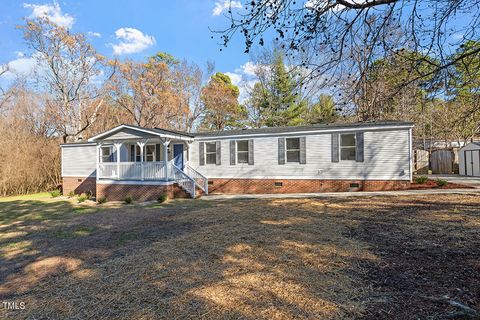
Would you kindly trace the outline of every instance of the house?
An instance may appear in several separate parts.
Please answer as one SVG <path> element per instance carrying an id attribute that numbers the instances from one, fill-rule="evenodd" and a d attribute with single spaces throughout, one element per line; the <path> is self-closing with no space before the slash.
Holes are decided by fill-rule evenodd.
<path id="1" fill-rule="evenodd" d="M 213 132 L 188 133 L 156 128 L 146 128 L 127 125 L 121 125 L 91 138 L 87 142 L 62 144 L 62 172 L 64 193 L 74 192 L 79 193 L 90 191 L 98 197 L 104 196 L 111 200 L 121 200 L 128 196 L 140 200 L 155 199 L 162 193 L 167 193 L 170 197 L 181 196 L 195 197 L 198 193 L 314 193 L 318 192 L 394 190 L 408 187 L 412 179 L 412 123 L 395 121 L 337 124 L 322 124 L 307 126 L 230 130 Z"/>
<path id="2" fill-rule="evenodd" d="M 469 176 L 480 176 L 480 142 L 473 142 L 468 144 L 462 148 L 458 151 L 459 165 L 459 174 Z"/>

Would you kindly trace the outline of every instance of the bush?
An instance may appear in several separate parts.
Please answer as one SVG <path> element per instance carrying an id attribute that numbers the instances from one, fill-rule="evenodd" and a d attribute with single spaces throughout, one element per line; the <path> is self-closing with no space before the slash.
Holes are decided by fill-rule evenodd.
<path id="1" fill-rule="evenodd" d="M 441 179 L 437 179 L 436 182 L 438 186 L 442 187 L 448 185 L 448 181 Z"/>
<path id="2" fill-rule="evenodd" d="M 126 196 L 128 197 L 125 197 L 124 201 L 127 205 L 128 204 L 132 203 L 133 200 L 131 196 Z"/>
<path id="3" fill-rule="evenodd" d="M 61 195 L 61 191 L 59 190 L 52 190 L 54 191 L 50 191 L 50 194 L 52 198 L 55 198 L 60 196 Z"/>
<path id="4" fill-rule="evenodd" d="M 101 197 L 97 200 L 98 204 L 102 204 L 107 202 L 107 198 L 104 196 Z"/>
<path id="5" fill-rule="evenodd" d="M 68 194 L 68 197 L 71 198 L 75 196 L 75 195 L 74 191 L 70 191 Z"/>
<path id="6" fill-rule="evenodd" d="M 427 182 L 428 181 L 428 177 L 424 176 L 420 176 L 415 178 L 415 182 L 418 184 L 423 184 Z"/>
<path id="7" fill-rule="evenodd" d="M 89 199 L 89 198 L 86 194 L 82 194 L 80 195 L 79 195 L 77 200 L 78 200 L 79 203 L 81 203 Z"/>
<path id="8" fill-rule="evenodd" d="M 89 198 L 87 199 L 91 199 L 93 195 L 94 194 L 90 191 L 88 191 L 84 194 Z"/>
<path id="9" fill-rule="evenodd" d="M 156 200 L 160 203 L 161 203 L 165 202 L 168 198 L 167 194 L 166 193 L 162 193 L 164 194 L 160 195 L 158 199 Z"/>

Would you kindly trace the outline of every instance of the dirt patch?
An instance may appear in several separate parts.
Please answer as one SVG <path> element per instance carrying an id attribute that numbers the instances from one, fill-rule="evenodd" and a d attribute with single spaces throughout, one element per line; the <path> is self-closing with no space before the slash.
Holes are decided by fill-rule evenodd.
<path id="1" fill-rule="evenodd" d="M 1 260 L 3 300 L 26 302 L 26 309 L 15 311 L 0 310 L 0 316 L 11 318 L 122 318 L 148 319 L 159 318 L 253 319 L 336 318 L 442 319 L 452 316 L 467 317 L 464 307 L 479 311 L 480 265 L 480 200 L 478 196 L 437 195 L 406 197 L 367 197 L 319 199 L 289 199 L 218 201 L 185 200 L 166 205 L 139 206 L 114 208 L 81 215 L 71 215 L 68 219 L 37 222 L 11 221 L 6 238 L 0 241 L 26 242 L 14 250 L 27 250 Z"/>

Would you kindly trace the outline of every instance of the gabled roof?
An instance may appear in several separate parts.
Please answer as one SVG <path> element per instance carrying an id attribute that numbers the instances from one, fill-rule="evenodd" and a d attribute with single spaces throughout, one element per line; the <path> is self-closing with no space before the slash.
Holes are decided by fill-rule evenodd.
<path id="1" fill-rule="evenodd" d="M 112 129 L 94 136 L 87 140 L 90 142 L 93 142 L 108 136 L 124 129 L 128 129 L 144 133 L 155 135 L 161 137 L 171 138 L 182 139 L 188 140 L 193 139 L 193 135 L 187 133 L 176 131 L 157 128 L 147 128 L 131 125 L 122 124 Z"/>
<path id="2" fill-rule="evenodd" d="M 393 121 L 373 121 L 371 122 L 342 123 L 318 124 L 302 126 L 278 127 L 270 127 L 246 129 L 238 129 L 208 132 L 188 133 L 175 130 L 159 128 L 148 128 L 123 124 L 88 139 L 89 143 L 93 142 L 113 134 L 123 129 L 129 129 L 161 137 L 185 140 L 191 140 L 195 138 L 210 138 L 240 136 L 283 134 L 287 134 L 328 131 L 343 131 L 363 129 L 366 130 L 376 130 L 390 128 L 410 128 L 414 126 L 413 122 Z"/>

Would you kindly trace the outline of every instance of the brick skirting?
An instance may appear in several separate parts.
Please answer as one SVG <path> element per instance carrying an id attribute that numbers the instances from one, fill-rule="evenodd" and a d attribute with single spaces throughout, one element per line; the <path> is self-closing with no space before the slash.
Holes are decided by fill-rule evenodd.
<path id="1" fill-rule="evenodd" d="M 108 201 L 123 201 L 126 197 L 130 197 L 135 201 L 142 201 L 157 200 L 162 194 L 166 193 L 169 198 L 189 198 L 189 195 L 180 187 L 176 184 L 164 185 L 146 185 L 124 184 L 102 184 L 98 183 L 96 187 L 96 192 L 97 198 L 106 197 Z"/>
<path id="2" fill-rule="evenodd" d="M 95 196 L 96 190 L 96 177 L 63 177 L 63 182 L 62 187 L 64 195 L 68 195 L 72 191 L 76 194 L 80 194 L 90 192 Z"/>
<path id="3" fill-rule="evenodd" d="M 214 179 L 209 179 L 209 193 L 242 194 L 251 194 L 305 193 L 334 192 L 357 191 L 372 191 L 395 190 L 401 190 L 406 189 L 410 186 L 410 181 L 384 180 L 330 180 L 308 179 Z"/>

